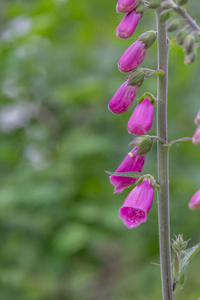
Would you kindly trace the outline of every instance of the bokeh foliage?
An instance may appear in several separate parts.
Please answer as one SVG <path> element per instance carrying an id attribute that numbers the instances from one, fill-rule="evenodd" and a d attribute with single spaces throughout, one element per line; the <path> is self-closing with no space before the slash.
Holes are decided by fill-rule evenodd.
<path id="1" fill-rule="evenodd" d="M 127 133 L 126 126 L 131 110 L 120 116 L 112 115 L 107 108 L 108 101 L 124 80 L 124 75 L 117 70 L 117 61 L 125 49 L 143 30 L 155 29 L 154 13 L 150 12 L 143 17 L 134 36 L 127 41 L 119 40 L 115 35 L 115 28 L 122 16 L 115 14 L 115 1 L 71 0 L 1 0 L 0 23 L 0 203 L 0 300 L 68 300 L 128 300 L 161 299 L 160 269 L 150 262 L 159 263 L 157 212 L 156 197 L 147 223 L 133 230 L 127 230 L 118 217 L 118 210 L 127 194 L 128 190 L 119 195 L 113 195 L 113 189 L 104 170 L 114 171 L 131 147 L 127 144 L 134 138 Z M 179 144 L 171 148 L 170 157 L 171 223 L 172 234 L 183 233 L 185 238 L 192 237 L 192 244 L 200 240 L 199 228 L 200 213 L 188 211 L 188 202 L 193 193 L 200 188 L 200 149 L 190 144 Z M 193 120 L 199 107 L 199 99 L 200 55 L 193 66 L 184 66 L 182 49 L 176 45 L 170 50 L 169 107 L 169 140 L 193 135 L 195 128 Z M 200 256 L 198 255 L 190 265 L 187 275 L 188 279 L 183 290 L 177 296 L 177 300 L 184 299 L 193 300 L 200 296 Z M 153 150 L 147 157 L 144 172 L 151 173 L 156 177 L 156 144 Z M 143 66 L 156 69 L 156 45 L 149 50 Z M 156 78 L 149 78 L 139 90 L 138 97 L 145 91 L 156 93 Z M 191 0 L 189 10 L 199 22 L 199 4 Z M 156 134 L 155 123 L 150 133 Z"/>

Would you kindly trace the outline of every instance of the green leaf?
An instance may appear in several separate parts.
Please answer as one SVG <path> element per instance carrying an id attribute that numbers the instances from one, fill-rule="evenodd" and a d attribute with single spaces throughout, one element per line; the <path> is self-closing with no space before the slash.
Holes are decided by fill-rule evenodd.
<path id="1" fill-rule="evenodd" d="M 113 172 L 105 171 L 106 173 L 112 176 L 118 176 L 127 177 L 131 177 L 135 178 L 135 177 L 139 178 L 139 177 L 143 176 L 143 174 L 139 172 Z"/>

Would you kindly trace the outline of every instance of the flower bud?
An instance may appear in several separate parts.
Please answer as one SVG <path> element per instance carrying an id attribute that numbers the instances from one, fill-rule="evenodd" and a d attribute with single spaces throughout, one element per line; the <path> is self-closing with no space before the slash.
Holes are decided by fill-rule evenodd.
<path id="1" fill-rule="evenodd" d="M 178 20 L 171 20 L 167 25 L 167 31 L 170 32 L 177 30 L 179 26 L 179 24 Z"/>
<path id="2" fill-rule="evenodd" d="M 177 4 L 180 5 L 182 5 L 187 4 L 188 0 L 177 0 Z"/>
<path id="3" fill-rule="evenodd" d="M 142 68 L 139 68 L 135 70 L 135 72 L 134 70 L 130 76 L 128 81 L 128 85 L 137 85 L 141 86 L 144 80 L 145 74 L 145 73 Z"/>
<path id="4" fill-rule="evenodd" d="M 194 136 L 193 134 L 192 142 L 197 145 L 200 145 L 200 126 L 198 126 L 196 130 Z"/>
<path id="5" fill-rule="evenodd" d="M 148 5 L 148 7 L 154 9 L 159 7 L 160 5 L 160 1 L 158 0 L 151 0 Z"/>
<path id="6" fill-rule="evenodd" d="M 188 31 L 186 30 L 182 30 L 177 34 L 176 38 L 177 42 L 178 45 L 182 45 L 184 40 L 188 34 Z"/>
<path id="7" fill-rule="evenodd" d="M 161 22 L 165 22 L 166 20 L 170 18 L 170 12 L 169 11 L 165 11 L 161 13 L 160 16 L 160 20 Z"/>
<path id="8" fill-rule="evenodd" d="M 186 241 L 184 241 L 183 236 L 183 235 L 178 234 L 178 238 L 176 235 L 175 238 L 176 236 L 176 240 L 173 240 L 172 238 L 172 247 L 177 253 L 181 253 L 181 251 L 183 251 L 187 248 L 188 244 L 188 243 L 190 239 Z"/>
<path id="9" fill-rule="evenodd" d="M 150 184 L 148 179 L 144 179 L 141 183 L 134 188 L 128 195 L 119 211 L 119 216 L 123 221 L 125 225 L 129 228 L 133 228 L 139 226 L 142 222 L 146 222 L 147 218 L 147 215 L 149 212 L 153 203 L 154 193 L 154 189 L 151 184 Z"/>
<path id="10" fill-rule="evenodd" d="M 110 111 L 116 114 L 120 114 L 125 112 L 129 109 L 133 102 L 137 94 L 137 93 L 139 86 L 137 85 L 128 85 L 128 80 L 125 82 L 124 82 L 112 98 L 109 103 L 108 107 Z"/>
<path id="11" fill-rule="evenodd" d="M 145 155 L 142 155 L 138 156 L 137 153 L 137 147 L 135 147 L 125 158 L 116 170 L 116 172 L 142 172 L 143 167 L 145 162 Z M 137 179 L 138 178 L 129 177 L 125 177 L 112 175 L 111 177 L 110 175 L 110 181 L 115 187 L 114 193 L 121 193 L 124 189 L 124 188 L 128 187 L 134 183 Z"/>
<path id="12" fill-rule="evenodd" d="M 183 43 L 183 49 L 186 53 L 190 53 L 192 50 L 194 45 L 195 39 L 193 35 L 187 35 L 184 40 Z"/>
<path id="13" fill-rule="evenodd" d="M 196 58 L 196 51 L 194 48 L 191 52 L 185 55 L 184 62 L 187 66 L 188 65 L 194 62 Z"/>
<path id="14" fill-rule="evenodd" d="M 161 3 L 161 8 L 164 9 L 168 9 L 172 7 L 172 3 L 171 3 L 168 1 L 164 1 L 162 2 Z"/>
<path id="15" fill-rule="evenodd" d="M 143 135 L 147 133 L 151 128 L 153 121 L 154 111 L 154 107 L 148 97 L 146 97 L 142 102 L 137 105 L 130 118 L 128 122 L 128 129 L 129 133 L 132 133 L 136 135 Z"/>
<path id="16" fill-rule="evenodd" d="M 133 70 L 139 66 L 141 64 L 145 57 L 147 49 L 145 49 L 145 43 L 140 41 L 136 41 L 127 49 L 121 57 L 118 63 L 118 67 L 121 72 L 129 72 Z"/>
<path id="17" fill-rule="evenodd" d="M 153 139 L 147 136 L 145 136 L 140 144 L 138 145 L 137 150 L 137 155 L 142 155 L 146 154 L 151 151 L 153 144 Z"/>
<path id="18" fill-rule="evenodd" d="M 141 41 L 145 43 L 145 49 L 146 49 L 152 46 L 156 40 L 157 39 L 157 35 L 155 31 L 148 31 L 144 33 L 139 36 L 138 41 Z"/>
<path id="19" fill-rule="evenodd" d="M 197 114 L 195 119 L 195 123 L 196 125 L 200 125 L 200 109 Z"/>
<path id="20" fill-rule="evenodd" d="M 136 8 L 140 1 L 141 0 L 118 0 L 116 8 L 117 12 L 122 13 L 126 13 L 130 11 L 131 11 Z"/>
<path id="21" fill-rule="evenodd" d="M 135 30 L 140 19 L 141 15 L 142 14 L 138 13 L 134 10 L 132 11 L 127 13 L 122 20 L 118 26 L 116 30 L 116 34 L 119 38 L 123 38 L 122 39 L 131 37 Z"/>

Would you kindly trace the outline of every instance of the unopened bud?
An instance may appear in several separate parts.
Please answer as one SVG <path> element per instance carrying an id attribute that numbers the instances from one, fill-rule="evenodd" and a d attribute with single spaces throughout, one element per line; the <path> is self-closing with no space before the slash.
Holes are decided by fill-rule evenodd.
<path id="1" fill-rule="evenodd" d="M 192 51 L 192 52 L 189 53 L 185 55 L 184 62 L 187 66 L 188 65 L 194 62 L 196 58 L 196 52 L 194 48 Z"/>
<path id="2" fill-rule="evenodd" d="M 158 0 L 151 0 L 148 5 L 148 7 L 154 9 L 159 7 L 160 5 L 160 1 Z"/>
<path id="3" fill-rule="evenodd" d="M 167 25 L 167 31 L 170 32 L 177 30 L 179 26 L 179 24 L 178 20 L 171 20 Z"/>
<path id="4" fill-rule="evenodd" d="M 145 5 L 143 1 L 140 1 L 138 5 L 135 9 L 135 10 L 137 13 L 141 13 L 143 16 L 143 14 L 145 10 Z"/>
<path id="5" fill-rule="evenodd" d="M 170 14 L 170 12 L 169 11 L 165 11 L 161 13 L 160 16 L 160 21 L 163 22 L 165 22 L 168 18 L 169 20 Z"/>
<path id="6" fill-rule="evenodd" d="M 180 5 L 182 5 L 187 4 L 188 0 L 177 0 L 177 4 Z"/>
<path id="7" fill-rule="evenodd" d="M 161 2 L 161 8 L 164 9 L 168 9 L 172 7 L 172 4 L 168 1 L 165 1 Z"/>
<path id="8" fill-rule="evenodd" d="M 128 85 L 133 85 L 131 86 L 137 85 L 141 86 L 144 80 L 145 73 L 142 68 L 139 68 L 135 70 L 135 72 L 134 70 L 130 76 L 128 83 Z"/>
<path id="9" fill-rule="evenodd" d="M 142 142 L 138 145 L 137 150 L 137 155 L 142 155 L 147 153 L 151 151 L 153 144 L 153 139 L 147 136 L 145 137 L 144 137 Z"/>
<path id="10" fill-rule="evenodd" d="M 179 234 L 178 233 L 178 237 L 176 236 L 175 235 L 176 239 L 175 242 L 172 238 L 172 247 L 174 250 L 175 251 L 179 253 L 180 253 L 186 249 L 188 245 L 188 243 L 190 239 L 186 241 L 184 241 L 183 236 Z"/>
<path id="11" fill-rule="evenodd" d="M 156 40 L 157 39 L 157 35 L 155 31 L 148 31 L 139 36 L 138 41 L 141 41 L 145 43 L 145 47 L 144 48 L 146 49 L 152 46 Z"/>
<path id="12" fill-rule="evenodd" d="M 182 45 L 184 40 L 188 34 L 188 31 L 186 30 L 182 30 L 177 34 L 176 38 L 177 42 L 178 45 Z"/>
<path id="13" fill-rule="evenodd" d="M 190 53 L 192 50 L 194 45 L 195 39 L 193 35 L 187 35 L 184 40 L 183 43 L 183 49 L 186 53 Z"/>

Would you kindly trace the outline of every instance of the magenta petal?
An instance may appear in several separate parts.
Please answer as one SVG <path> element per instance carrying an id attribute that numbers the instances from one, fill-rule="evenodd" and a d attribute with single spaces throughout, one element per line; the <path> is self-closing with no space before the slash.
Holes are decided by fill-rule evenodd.
<path id="1" fill-rule="evenodd" d="M 194 136 L 193 134 L 192 142 L 195 144 L 200 145 L 200 126 L 198 126 L 196 130 Z"/>
<path id="2" fill-rule="evenodd" d="M 143 167 L 145 162 L 145 155 L 136 155 L 137 151 L 137 147 L 136 147 L 131 151 L 132 156 L 131 158 L 128 154 L 117 169 L 116 172 L 142 172 Z M 115 187 L 115 193 L 121 193 L 124 189 L 124 188 L 128 187 L 134 183 L 137 179 L 137 178 L 124 177 L 120 176 L 116 176 L 112 175 L 111 177 L 110 175 L 110 181 Z"/>
<path id="3" fill-rule="evenodd" d="M 154 111 L 154 107 L 149 98 L 145 98 L 142 102 L 137 105 L 130 118 L 128 122 L 128 129 L 129 133 L 132 133 L 136 135 L 143 135 L 147 133 L 151 128 L 153 121 Z"/>
<path id="4" fill-rule="evenodd" d="M 140 41 L 136 41 L 127 49 L 121 57 L 118 63 L 118 67 L 121 72 L 129 72 L 133 70 L 139 66 L 141 64 L 145 57 L 147 49 L 144 48 L 145 46 L 144 42 Z"/>
<path id="5" fill-rule="evenodd" d="M 133 102 L 136 96 L 138 89 L 139 86 L 137 85 L 134 86 L 128 85 L 128 80 L 125 82 L 124 82 L 112 98 L 109 103 L 108 107 L 110 111 L 116 114 L 120 114 L 125 112 L 129 109 Z"/>
<path id="6" fill-rule="evenodd" d="M 123 13 L 127 13 L 127 12 L 131 11 L 139 4 L 140 0 L 118 0 L 116 7 L 117 12 Z"/>
<path id="7" fill-rule="evenodd" d="M 122 20 L 118 26 L 116 30 L 116 34 L 118 37 L 123 39 L 128 38 L 132 36 L 136 28 L 141 16 L 141 14 L 136 12 L 135 10 L 132 11 L 127 13 Z"/>
<path id="8" fill-rule="evenodd" d="M 129 228 L 131 228 L 139 226 L 142 222 L 146 222 L 148 212 L 149 212 L 153 202 L 154 193 L 154 189 L 153 188 L 149 182 L 148 179 L 144 179 L 142 183 L 135 187 L 128 195 L 119 211 L 119 216 L 123 221 L 125 225 Z"/>
<path id="9" fill-rule="evenodd" d="M 200 209 L 200 188 L 192 197 L 190 200 L 188 205 L 191 210 L 193 210 Z"/>

